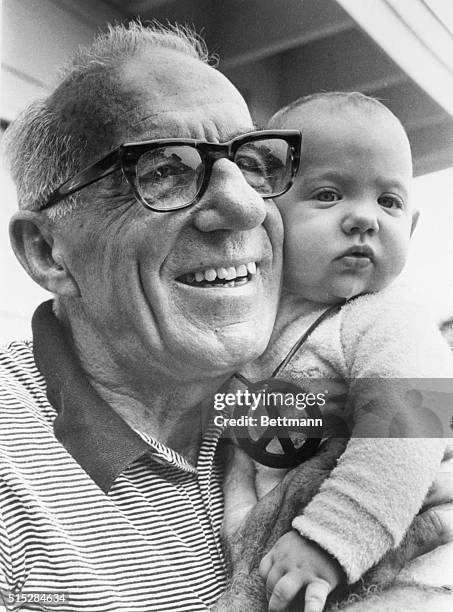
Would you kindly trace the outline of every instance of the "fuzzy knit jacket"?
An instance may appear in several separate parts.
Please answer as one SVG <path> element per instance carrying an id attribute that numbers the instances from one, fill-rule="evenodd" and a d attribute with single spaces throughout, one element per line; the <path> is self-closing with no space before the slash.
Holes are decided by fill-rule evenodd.
<path id="1" fill-rule="evenodd" d="M 326 404 L 323 414 L 329 435 L 335 435 L 335 423 L 346 423 L 350 440 L 336 467 L 301 515 L 295 518 L 291 525 L 305 537 L 316 542 L 339 561 L 350 583 L 355 582 L 389 550 L 397 546 L 420 508 L 448 446 L 448 421 L 451 417 L 453 358 L 434 321 L 407 290 L 394 286 L 379 293 L 361 296 L 350 301 L 319 325 L 279 376 L 311 391 L 313 384 L 330 392 L 331 401 Z M 328 307 L 309 302 L 291 294 L 284 294 L 271 341 L 263 356 L 242 371 L 250 380 L 267 379 L 309 325 Z M 339 406 L 334 397 L 345 399 Z"/>

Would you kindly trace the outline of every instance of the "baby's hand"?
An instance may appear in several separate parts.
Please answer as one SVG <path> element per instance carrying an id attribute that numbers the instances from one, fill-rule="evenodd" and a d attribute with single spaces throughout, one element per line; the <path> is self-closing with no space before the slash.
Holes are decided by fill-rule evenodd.
<path id="1" fill-rule="evenodd" d="M 344 574 L 338 562 L 316 544 L 301 536 L 296 530 L 292 530 L 281 537 L 262 560 L 259 569 L 260 575 L 266 582 L 266 588 L 269 598 L 269 612 L 284 612 L 301 589 L 305 588 L 305 600 L 304 612 L 319 612 L 323 610 L 328 595 L 344 578 Z"/>

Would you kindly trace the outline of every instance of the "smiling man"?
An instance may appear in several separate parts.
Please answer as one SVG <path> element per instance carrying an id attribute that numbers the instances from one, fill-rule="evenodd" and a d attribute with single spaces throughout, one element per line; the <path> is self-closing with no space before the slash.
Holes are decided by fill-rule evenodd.
<path id="1" fill-rule="evenodd" d="M 213 426 L 210 399 L 236 368 L 263 352 L 274 324 L 280 283 L 282 223 L 271 197 L 288 189 L 295 170 L 301 142 L 298 133 L 256 132 L 243 98 L 225 77 L 207 63 L 206 53 L 198 40 L 182 31 L 116 27 L 80 53 L 53 94 L 29 107 L 10 130 L 8 147 L 20 208 L 10 224 L 14 252 L 33 279 L 56 296 L 37 310 L 33 324 L 34 346 L 17 342 L 2 356 L 6 408 L 0 413 L 2 437 L 7 447 L 1 463 L 9 466 L 1 483 L 0 587 L 5 594 L 43 592 L 65 597 L 64 609 L 140 610 L 207 609 L 223 592 L 225 578 L 219 535 L 222 512 L 221 474 L 214 452 L 221 428 Z"/>
<path id="2" fill-rule="evenodd" d="M 9 605 L 42 610 L 52 604 L 66 611 L 205 611 L 218 603 L 220 609 L 240 611 L 234 599 L 222 600 L 226 578 L 219 533 L 223 510 L 221 465 L 215 451 L 221 430 L 212 423 L 212 396 L 238 367 L 262 354 L 270 336 L 276 313 L 280 281 L 282 236 L 281 219 L 271 198 L 286 191 L 296 170 L 301 140 L 295 132 L 255 132 L 245 101 L 227 79 L 209 65 L 201 43 L 180 30 L 148 29 L 136 25 L 115 27 L 79 53 L 54 93 L 27 109 L 8 132 L 8 150 L 20 208 L 10 224 L 14 252 L 32 278 L 55 296 L 37 309 L 33 322 L 33 343 L 14 342 L 1 356 L 2 398 L 0 413 L 0 594 Z M 254 541 L 242 536 L 242 550 L 251 550 Z M 259 514 L 256 525 L 270 513 Z"/>

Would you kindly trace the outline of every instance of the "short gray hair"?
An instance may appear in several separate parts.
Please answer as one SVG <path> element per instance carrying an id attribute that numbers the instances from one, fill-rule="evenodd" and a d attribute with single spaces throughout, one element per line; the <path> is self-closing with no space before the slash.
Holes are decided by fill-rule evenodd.
<path id="1" fill-rule="evenodd" d="M 17 189 L 18 202 L 21 209 L 38 210 L 43 206 L 51 192 L 90 162 L 99 147 L 108 147 L 111 134 L 108 111 L 118 100 L 118 93 L 121 89 L 118 67 L 144 49 L 155 47 L 175 50 L 207 64 L 213 64 L 215 60 L 210 57 L 204 41 L 188 27 L 177 25 L 164 25 L 152 21 L 147 27 L 137 20 L 126 24 L 110 25 L 107 31 L 98 35 L 90 46 L 80 47 L 74 58 L 61 72 L 58 86 L 48 97 L 36 101 L 23 111 L 5 133 L 3 147 L 11 174 Z M 78 194 L 73 194 L 48 211 L 53 219 L 73 210 L 79 202 Z"/>

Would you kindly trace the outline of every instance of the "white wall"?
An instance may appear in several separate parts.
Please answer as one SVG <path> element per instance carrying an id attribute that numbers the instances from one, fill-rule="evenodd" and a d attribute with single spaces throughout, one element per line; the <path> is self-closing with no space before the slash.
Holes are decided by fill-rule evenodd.
<path id="1" fill-rule="evenodd" d="M 2 33 L 2 70 L 3 92 L 0 111 L 2 119 L 11 119 L 33 99 L 42 95 L 53 85 L 59 66 L 73 54 L 78 45 L 90 42 L 96 30 L 110 20 L 120 19 L 121 15 L 99 0 L 94 1 L 87 0 L 3 0 Z"/>
<path id="2" fill-rule="evenodd" d="M 20 111 L 34 99 L 45 95 L 51 88 L 61 64 L 71 56 L 79 45 L 90 42 L 94 33 L 108 21 L 121 20 L 121 15 L 99 0 L 2 0 L 1 55 L 2 62 L 1 77 L 0 119 L 13 120 Z M 32 313 L 37 304 L 51 296 L 32 282 L 15 259 L 10 247 L 8 235 L 9 219 L 16 209 L 15 190 L 3 166 L 0 171 L 1 202 L 0 207 L 0 343 L 16 338 L 30 337 L 29 321 Z"/>

